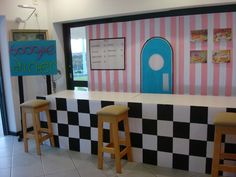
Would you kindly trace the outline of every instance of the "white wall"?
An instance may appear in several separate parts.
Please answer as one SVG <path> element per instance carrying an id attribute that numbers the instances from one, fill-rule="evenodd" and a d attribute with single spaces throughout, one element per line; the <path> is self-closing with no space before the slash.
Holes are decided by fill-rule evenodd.
<path id="1" fill-rule="evenodd" d="M 88 19 L 91 19 L 103 17 L 117 16 L 133 14 L 142 13 L 163 11 L 164 10 L 168 10 L 184 8 L 200 6 L 204 6 L 226 4 L 235 3 L 235 0 L 49 0 L 49 8 L 50 12 L 49 15 L 52 19 L 51 18 L 52 22 L 77 21 Z"/>

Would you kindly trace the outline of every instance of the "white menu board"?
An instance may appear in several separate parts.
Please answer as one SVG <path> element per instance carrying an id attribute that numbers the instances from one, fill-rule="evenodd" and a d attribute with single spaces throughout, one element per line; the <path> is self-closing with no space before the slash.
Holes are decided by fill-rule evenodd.
<path id="1" fill-rule="evenodd" d="M 95 70 L 102 69 L 106 70 L 107 69 L 114 70 L 118 69 L 120 70 L 125 69 L 125 38 L 107 38 L 105 39 L 92 39 L 89 41 L 90 51 L 90 63 L 91 69 Z"/>

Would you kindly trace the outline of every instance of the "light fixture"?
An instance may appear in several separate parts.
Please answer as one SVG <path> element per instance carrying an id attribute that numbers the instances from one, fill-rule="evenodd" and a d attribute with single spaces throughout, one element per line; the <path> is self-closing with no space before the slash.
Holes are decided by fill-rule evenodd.
<path id="1" fill-rule="evenodd" d="M 19 17 L 16 18 L 16 22 L 18 23 L 23 22 L 24 23 L 31 18 L 31 16 L 35 13 L 36 9 L 36 8 L 31 6 L 25 5 L 18 5 L 17 7 L 21 8 L 32 9 L 33 10 L 28 17 L 24 20 L 23 20 Z"/>

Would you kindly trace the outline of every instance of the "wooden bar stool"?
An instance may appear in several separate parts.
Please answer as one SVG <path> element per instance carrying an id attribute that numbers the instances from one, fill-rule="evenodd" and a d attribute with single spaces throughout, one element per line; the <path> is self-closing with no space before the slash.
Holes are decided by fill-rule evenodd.
<path id="1" fill-rule="evenodd" d="M 214 146 L 214 150 L 212 166 L 212 177 L 218 177 L 219 170 L 220 171 L 235 172 L 236 174 L 236 166 L 223 164 L 220 164 L 220 160 L 225 160 L 223 159 L 232 160 L 236 160 L 236 154 L 228 153 L 223 152 L 222 148 L 221 147 L 222 135 L 236 135 L 236 113 L 224 112 L 217 114 L 214 120 L 215 128 Z"/>
<path id="2" fill-rule="evenodd" d="M 35 99 L 37 100 L 32 100 L 25 102 L 20 105 L 22 113 L 23 134 L 25 152 L 28 152 L 28 139 L 30 138 L 34 138 L 36 143 L 36 147 L 37 153 L 39 156 L 41 154 L 40 145 L 42 142 L 48 139 L 50 139 L 50 142 L 51 146 L 55 146 L 52 129 L 51 121 L 49 111 L 49 101 L 45 100 Z M 26 114 L 28 113 L 32 113 L 33 127 L 34 130 L 31 132 L 27 132 L 27 127 Z M 46 112 L 47 124 L 48 128 L 41 128 L 40 123 L 40 112 Z"/>
<path id="3" fill-rule="evenodd" d="M 131 147 L 130 136 L 128 121 L 128 112 L 129 108 L 125 106 L 117 105 L 111 105 L 103 108 L 98 112 L 97 111 L 98 119 L 98 168 L 101 169 L 103 168 L 103 152 L 111 153 L 112 158 L 113 157 L 115 156 L 116 171 L 117 173 L 121 173 L 121 159 L 126 153 L 128 157 L 128 161 L 132 161 Z M 107 146 L 103 147 L 103 123 L 106 122 L 110 123 L 110 142 Z M 121 140 L 118 133 L 119 133 L 118 124 L 120 121 L 124 121 L 125 137 L 125 139 Z M 121 152 L 120 150 L 120 145 L 124 145 L 126 146 Z"/>

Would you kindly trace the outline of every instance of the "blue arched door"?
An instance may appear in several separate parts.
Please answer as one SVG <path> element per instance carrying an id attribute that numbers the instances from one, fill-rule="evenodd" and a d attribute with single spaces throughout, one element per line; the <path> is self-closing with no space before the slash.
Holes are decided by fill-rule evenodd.
<path id="1" fill-rule="evenodd" d="M 151 38 L 145 43 L 141 52 L 141 91 L 144 93 L 164 93 L 168 94 L 172 93 L 172 60 L 173 52 L 170 44 L 166 39 L 159 37 L 155 37 Z"/>

